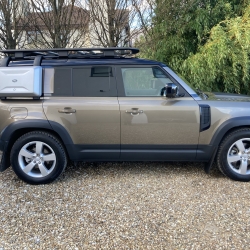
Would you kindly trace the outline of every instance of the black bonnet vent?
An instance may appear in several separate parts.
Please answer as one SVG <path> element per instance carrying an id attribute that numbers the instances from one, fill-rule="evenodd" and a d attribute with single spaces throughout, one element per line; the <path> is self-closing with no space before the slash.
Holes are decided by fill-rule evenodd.
<path id="1" fill-rule="evenodd" d="M 211 124 L 211 114 L 210 107 L 209 105 L 201 104 L 200 107 L 200 132 L 204 131 L 208 129 L 209 129 L 209 128 Z"/>

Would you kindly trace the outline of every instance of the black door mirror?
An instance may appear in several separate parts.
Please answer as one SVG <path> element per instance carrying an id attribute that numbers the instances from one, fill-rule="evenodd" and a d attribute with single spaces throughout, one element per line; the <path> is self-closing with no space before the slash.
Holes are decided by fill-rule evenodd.
<path id="1" fill-rule="evenodd" d="M 167 83 L 165 87 L 161 89 L 161 96 L 165 96 L 169 98 L 173 98 L 177 96 L 178 96 L 179 89 L 178 86 L 173 83 L 169 83 L 168 85 Z"/>

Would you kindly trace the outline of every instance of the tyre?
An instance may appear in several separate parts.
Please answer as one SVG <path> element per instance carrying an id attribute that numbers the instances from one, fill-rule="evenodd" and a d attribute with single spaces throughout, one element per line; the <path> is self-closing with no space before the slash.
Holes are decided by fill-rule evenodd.
<path id="1" fill-rule="evenodd" d="M 234 180 L 239 181 L 246 181 L 244 182 L 250 181 L 250 129 L 242 128 L 231 133 L 223 140 L 219 148 L 217 156 L 217 164 L 221 172 L 225 175 Z"/>
<path id="2" fill-rule="evenodd" d="M 49 183 L 55 180 L 64 170 L 67 164 L 67 159 L 65 151 L 62 145 L 57 138 L 50 134 L 46 132 L 33 131 L 35 132 L 30 132 L 20 137 L 14 144 L 11 151 L 11 161 L 12 167 L 17 176 L 24 181 L 30 184 L 44 184 Z"/>

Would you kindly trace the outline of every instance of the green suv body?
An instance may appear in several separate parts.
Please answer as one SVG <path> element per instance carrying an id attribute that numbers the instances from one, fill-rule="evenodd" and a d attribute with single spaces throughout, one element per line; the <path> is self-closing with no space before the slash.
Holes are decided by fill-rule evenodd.
<path id="1" fill-rule="evenodd" d="M 231 179 L 243 181 L 250 181 L 250 96 L 216 93 L 199 95 L 186 84 L 178 75 L 165 65 L 159 62 L 127 57 L 128 51 L 132 56 L 139 50 L 131 48 L 28 50 L 11 50 L 1 51 L 8 56 L 2 60 L 0 70 L 0 132 L 0 149 L 2 153 L 0 171 L 4 171 L 11 165 L 18 176 L 23 180 L 32 184 L 48 183 L 54 180 L 63 172 L 68 160 L 77 161 L 205 161 L 207 173 L 215 160 L 220 170 Z M 22 82 L 24 75 L 22 68 L 35 73 L 28 81 Z M 29 87 L 25 87 L 26 82 L 33 83 L 32 90 L 28 93 Z M 36 67 L 37 72 L 33 72 L 31 67 Z"/>

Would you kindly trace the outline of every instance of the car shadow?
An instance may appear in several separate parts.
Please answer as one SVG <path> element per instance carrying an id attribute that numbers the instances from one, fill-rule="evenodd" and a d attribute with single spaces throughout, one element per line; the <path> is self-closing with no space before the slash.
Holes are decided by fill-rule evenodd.
<path id="1" fill-rule="evenodd" d="M 218 169 L 214 163 L 209 174 L 206 174 L 204 170 L 204 163 L 190 162 L 80 162 L 76 163 L 70 162 L 66 168 L 64 172 L 58 181 L 63 181 L 82 177 L 87 178 L 96 178 L 101 176 L 106 177 L 117 177 L 127 175 L 165 175 L 166 177 L 181 176 L 190 176 L 197 175 L 202 178 L 211 178 L 216 179 L 225 177 Z"/>

